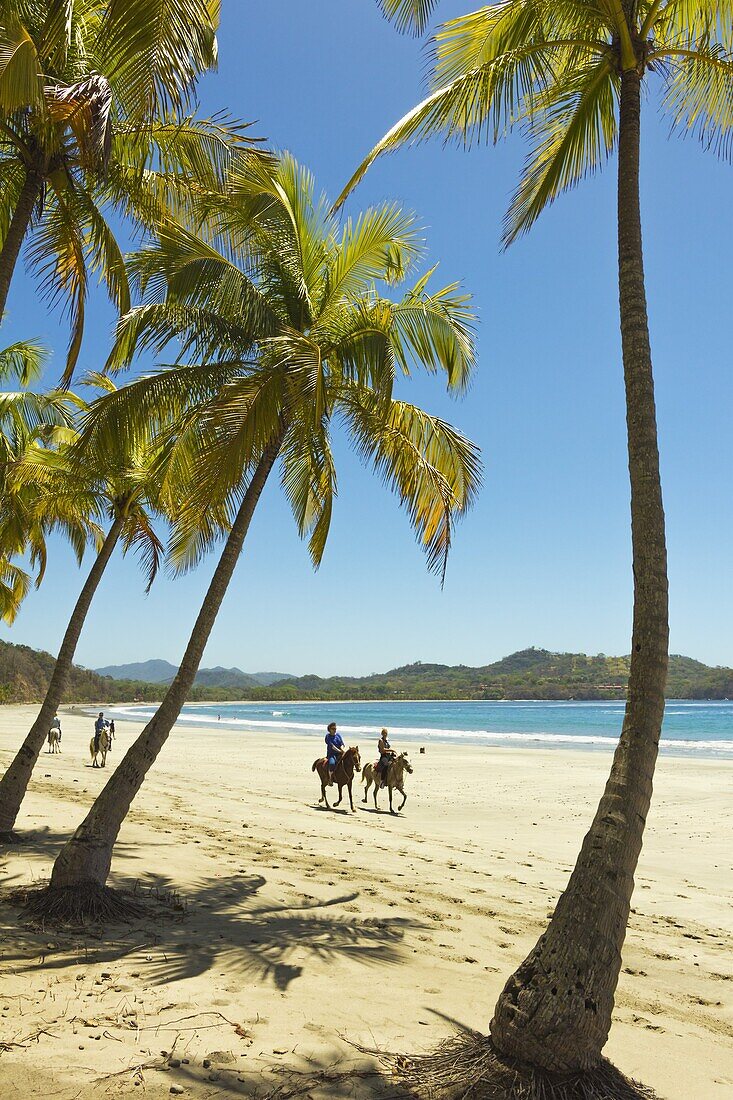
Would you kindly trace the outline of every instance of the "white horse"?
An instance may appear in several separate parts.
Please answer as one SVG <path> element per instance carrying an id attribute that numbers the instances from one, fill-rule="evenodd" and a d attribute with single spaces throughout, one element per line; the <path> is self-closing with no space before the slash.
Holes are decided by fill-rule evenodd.
<path id="1" fill-rule="evenodd" d="M 60 731 L 57 727 L 53 727 L 49 730 L 48 737 L 49 753 L 61 753 L 60 744 Z"/>
<path id="2" fill-rule="evenodd" d="M 99 767 L 105 768 L 107 753 L 109 750 L 111 741 L 108 728 L 104 727 L 101 732 L 99 738 L 99 750 L 95 749 L 95 736 L 92 736 L 90 743 L 90 754 L 92 761 L 92 766 L 96 768 Z M 96 763 L 98 755 L 101 755 L 101 764 Z"/>

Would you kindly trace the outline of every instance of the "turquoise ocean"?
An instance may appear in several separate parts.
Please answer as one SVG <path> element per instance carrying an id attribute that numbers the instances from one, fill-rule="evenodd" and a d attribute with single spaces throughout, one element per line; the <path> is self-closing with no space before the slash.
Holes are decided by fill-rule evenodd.
<path id="1" fill-rule="evenodd" d="M 613 749 L 621 730 L 624 702 L 541 701 L 519 700 L 515 701 L 416 701 L 305 703 L 229 703 L 185 706 L 179 719 L 179 725 L 211 725 L 232 730 L 248 738 L 280 733 L 323 739 L 328 722 L 335 721 L 348 744 L 376 740 L 382 727 L 388 727 L 393 746 L 427 745 L 434 742 L 548 748 Z M 673 701 L 667 703 L 661 742 L 662 753 L 733 758 L 733 701 Z M 150 705 L 118 706 L 108 709 L 107 716 L 145 721 L 155 710 Z"/>

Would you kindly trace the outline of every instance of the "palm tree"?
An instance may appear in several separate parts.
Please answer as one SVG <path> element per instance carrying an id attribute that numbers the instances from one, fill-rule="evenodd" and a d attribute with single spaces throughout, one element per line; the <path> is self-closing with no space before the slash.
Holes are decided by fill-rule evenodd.
<path id="1" fill-rule="evenodd" d="M 116 308 L 123 314 L 130 306 L 127 276 L 119 246 L 107 218 L 110 211 L 127 216 L 134 228 L 148 228 L 167 213 L 182 214 L 192 193 L 220 188 L 232 154 L 249 147 L 242 128 L 222 115 L 204 120 L 188 114 L 197 75 L 215 66 L 219 3 L 214 0 L 7 0 L 0 14 L 0 320 L 22 244 L 31 234 L 27 258 L 39 279 L 42 293 L 53 303 L 61 300 L 69 309 L 71 332 L 65 379 L 71 375 L 80 349 L 89 276 L 98 271 Z"/>
<path id="2" fill-rule="evenodd" d="M 144 378 L 102 400 L 86 430 L 89 459 L 114 447 L 122 425 L 142 426 L 158 415 L 179 423 L 162 450 L 167 451 L 164 489 L 177 492 L 176 531 L 170 551 L 183 569 L 194 564 L 224 526 L 229 532 L 177 673 L 160 706 L 129 751 L 54 864 L 50 886 L 33 904 L 36 913 L 73 915 L 118 912 L 118 900 L 105 885 L 118 832 L 131 803 L 171 731 L 193 681 L 262 492 L 278 458 L 281 463 L 283 488 L 316 567 L 325 549 L 337 477 L 329 440 L 335 420 L 345 427 L 357 451 L 397 493 L 434 569 L 444 570 L 454 517 L 468 508 L 478 487 L 479 465 L 475 447 L 448 424 L 391 395 L 395 370 L 408 374 L 414 365 L 445 373 L 450 389 L 465 388 L 473 366 L 470 309 L 455 285 L 429 294 L 425 275 L 397 303 L 384 296 L 378 284 L 402 279 L 421 251 L 414 219 L 390 204 L 376 207 L 339 227 L 324 198 L 316 199 L 310 174 L 285 155 L 272 173 L 251 165 L 234 178 L 228 204 L 211 213 L 219 229 L 220 250 L 174 227 L 162 235 L 157 246 L 139 257 L 136 268 L 152 301 L 122 320 L 114 360 L 118 366 L 142 346 L 162 351 L 174 338 L 191 362 Z"/>
<path id="3" fill-rule="evenodd" d="M 96 535 L 96 555 L 72 612 L 40 710 L 18 752 L 0 781 L 0 837 L 7 841 L 17 839 L 13 830 L 32 772 L 48 731 L 51 720 L 63 698 L 78 641 L 93 598 L 116 546 L 121 541 L 125 554 L 131 547 L 139 551 L 146 572 L 148 590 L 159 568 L 163 548 L 154 530 L 150 513 L 160 506 L 151 472 L 157 456 L 149 440 L 132 447 L 126 442 L 118 448 L 114 458 L 98 459 L 92 468 L 73 459 L 76 432 L 68 429 L 64 438 L 52 448 L 36 448 L 24 454 L 15 471 L 16 482 L 22 492 L 24 486 L 33 485 L 37 494 L 35 506 L 39 527 L 60 527 L 67 535 L 72 529 L 77 556 L 82 557 L 87 530 Z M 108 390 L 116 390 L 109 378 L 91 374 L 89 381 Z M 102 533 L 95 520 L 108 520 L 106 535 Z"/>
<path id="4" fill-rule="evenodd" d="M 595 1081 L 603 1095 L 622 1095 L 603 1083 L 602 1052 L 609 1030 L 636 868 L 649 805 L 663 714 L 668 652 L 668 593 L 664 518 L 660 479 L 652 367 L 644 280 L 639 190 L 641 88 L 655 76 L 660 81 L 662 102 L 676 130 L 696 133 L 705 146 L 726 154 L 733 126 L 733 4 L 675 0 L 504 0 L 440 26 L 435 38 L 431 93 L 386 134 L 355 173 L 340 202 L 381 152 L 440 133 L 469 145 L 474 139 L 496 141 L 518 123 L 531 143 L 524 173 L 505 221 L 505 245 L 527 230 L 554 199 L 601 165 L 618 146 L 618 260 L 623 369 L 626 389 L 634 588 L 634 607 L 630 675 L 624 724 L 608 783 L 569 882 L 540 941 L 504 987 L 490 1025 L 491 1043 L 483 1045 L 484 1068 L 472 1067 L 486 1091 L 508 1061 L 527 1067 L 527 1074 L 508 1072 L 519 1096 L 534 1071 L 549 1073 L 542 1095 L 550 1096 L 556 1075 L 578 1074 L 580 1084 L 567 1084 L 563 1096 L 591 1096 Z M 384 12 L 405 27 L 424 28 L 437 0 L 381 0 Z"/>

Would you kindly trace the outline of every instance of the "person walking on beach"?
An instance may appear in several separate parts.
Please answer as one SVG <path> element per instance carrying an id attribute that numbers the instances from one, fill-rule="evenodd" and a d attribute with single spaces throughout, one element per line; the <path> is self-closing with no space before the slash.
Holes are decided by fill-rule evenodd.
<path id="1" fill-rule="evenodd" d="M 332 722 L 328 725 L 325 740 L 327 748 L 327 755 L 329 774 L 329 784 L 333 785 L 333 774 L 338 763 L 343 755 L 346 747 L 342 737 L 337 731 L 336 723 Z"/>
<path id="2" fill-rule="evenodd" d="M 98 717 L 95 722 L 94 731 L 94 742 L 95 752 L 99 752 L 100 740 L 101 734 L 105 727 L 108 723 L 105 721 L 103 712 L 99 712 Z"/>
<path id="3" fill-rule="evenodd" d="M 113 718 L 108 725 L 108 751 L 111 751 L 112 743 L 115 738 L 115 723 Z"/>
<path id="4" fill-rule="evenodd" d="M 378 743 L 378 749 L 380 756 L 378 766 L 380 778 L 380 789 L 386 785 L 387 774 L 391 761 L 396 758 L 396 753 L 391 747 L 388 740 L 388 731 L 384 727 L 381 731 L 380 739 Z"/>

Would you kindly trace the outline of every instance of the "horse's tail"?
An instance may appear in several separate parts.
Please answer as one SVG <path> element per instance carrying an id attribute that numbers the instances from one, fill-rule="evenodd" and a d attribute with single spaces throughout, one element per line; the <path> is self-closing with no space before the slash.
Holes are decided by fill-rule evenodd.
<path id="1" fill-rule="evenodd" d="M 315 772 L 317 771 L 317 768 L 320 761 L 318 759 L 313 763 L 312 767 L 312 771 Z"/>

